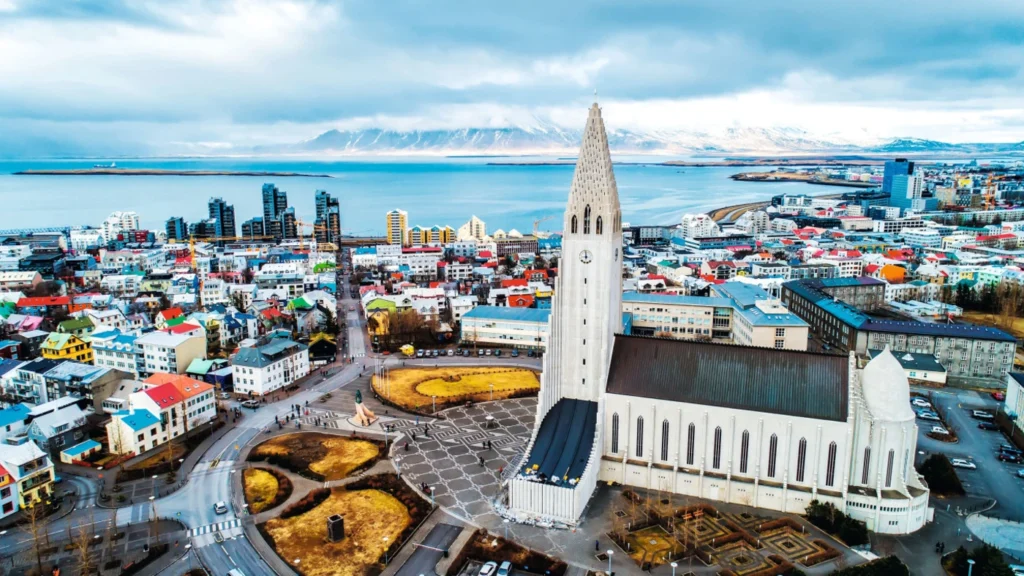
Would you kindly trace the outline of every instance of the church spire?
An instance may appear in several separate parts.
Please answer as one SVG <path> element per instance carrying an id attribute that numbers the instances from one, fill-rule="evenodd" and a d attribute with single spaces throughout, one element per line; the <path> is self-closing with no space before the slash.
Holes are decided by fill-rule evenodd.
<path id="1" fill-rule="evenodd" d="M 590 226 L 584 227 L 584 221 L 594 226 L 596 233 L 618 232 L 620 223 L 620 206 L 607 137 L 600 107 L 596 102 L 590 108 L 572 183 L 566 214 L 564 229 L 566 233 L 591 233 Z M 602 231 L 596 231 L 598 218 L 600 218 Z"/>

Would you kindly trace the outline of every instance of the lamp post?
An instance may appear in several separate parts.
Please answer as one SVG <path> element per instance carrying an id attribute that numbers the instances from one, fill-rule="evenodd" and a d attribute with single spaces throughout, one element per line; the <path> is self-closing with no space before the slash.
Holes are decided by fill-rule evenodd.
<path id="1" fill-rule="evenodd" d="M 490 390 L 490 401 L 493 401 L 494 384 L 492 383 L 489 384 Z"/>
<path id="2" fill-rule="evenodd" d="M 610 549 L 606 551 L 608 558 L 608 570 L 607 572 L 608 576 L 611 576 L 612 572 L 612 557 L 614 553 L 614 551 Z"/>
<path id="3" fill-rule="evenodd" d="M 504 528 L 505 536 L 504 536 L 507 541 L 508 538 L 508 530 L 509 522 L 508 518 L 503 520 Z"/>
<path id="4" fill-rule="evenodd" d="M 672 562 L 670 565 L 672 569 L 672 576 L 675 576 L 676 570 L 676 569 L 678 565 L 676 562 Z"/>
<path id="5" fill-rule="evenodd" d="M 432 507 L 435 505 L 434 500 L 434 488 L 431 486 L 429 486 L 428 489 L 430 493 Z"/>
<path id="6" fill-rule="evenodd" d="M 189 572 L 193 571 L 192 570 L 191 555 L 192 544 L 186 544 L 185 546 L 186 554 L 187 558 L 188 556 L 189 566 Z"/>
<path id="7" fill-rule="evenodd" d="M 385 552 L 384 550 L 385 558 L 385 565 L 387 568 L 388 562 L 388 543 L 389 537 L 385 536 L 384 535 L 383 540 L 385 547 Z"/>
<path id="8" fill-rule="evenodd" d="M 432 397 L 432 413 L 436 414 L 436 395 L 435 395 L 433 396 Z"/>
<path id="9" fill-rule="evenodd" d="M 967 560 L 969 566 L 968 567 L 968 576 L 972 576 L 973 566 L 975 564 L 975 560 L 971 559 Z"/>

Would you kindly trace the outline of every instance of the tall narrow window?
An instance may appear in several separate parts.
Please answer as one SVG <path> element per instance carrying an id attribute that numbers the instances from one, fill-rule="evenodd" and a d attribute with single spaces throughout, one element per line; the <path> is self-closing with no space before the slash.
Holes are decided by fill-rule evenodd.
<path id="1" fill-rule="evenodd" d="M 830 487 L 834 485 L 837 460 L 837 445 L 835 442 L 831 442 L 828 449 L 825 484 Z"/>
<path id="2" fill-rule="evenodd" d="M 636 431 L 636 456 L 642 458 L 643 456 L 643 439 L 644 426 L 643 417 L 641 416 L 637 418 Z"/>
<path id="3" fill-rule="evenodd" d="M 573 233 L 577 233 L 578 229 L 578 225 L 577 216 L 573 215 L 571 219 L 571 232 Z"/>
<path id="4" fill-rule="evenodd" d="M 908 468 L 909 462 L 909 450 L 906 450 L 904 454 L 902 478 L 905 483 L 909 472 Z"/>
<path id="5" fill-rule="evenodd" d="M 596 219 L 596 234 L 601 235 L 603 231 L 603 223 L 602 218 L 603 217 L 599 216 Z"/>
<path id="6" fill-rule="evenodd" d="M 722 433 L 721 427 L 716 427 L 714 433 L 713 456 L 712 468 L 719 469 L 721 464 L 721 455 Z"/>
<path id="7" fill-rule="evenodd" d="M 805 438 L 800 438 L 798 445 L 797 459 L 796 480 L 798 482 L 803 482 L 805 475 L 805 468 L 806 456 L 807 442 Z"/>
<path id="8" fill-rule="evenodd" d="M 662 423 L 661 452 L 661 458 L 663 461 L 667 461 L 669 457 L 669 442 L 670 426 L 669 422 L 666 418 Z"/>
<path id="9" fill-rule="evenodd" d="M 741 436 L 740 468 L 740 473 L 747 473 L 748 467 L 749 437 L 749 431 L 744 430 Z"/>
<path id="10" fill-rule="evenodd" d="M 865 447 L 864 452 L 863 464 L 862 473 L 862 478 L 861 483 L 867 486 L 869 477 L 871 454 L 871 447 Z"/>
<path id="11" fill-rule="evenodd" d="M 618 453 L 619 449 L 619 416 L 617 413 L 613 413 L 611 427 L 611 449 L 612 453 Z"/>
<path id="12" fill-rule="evenodd" d="M 589 205 L 587 205 L 584 212 L 583 233 L 588 234 L 590 233 L 590 229 L 591 209 Z"/>
<path id="13" fill-rule="evenodd" d="M 774 478 L 776 473 L 776 461 L 778 442 L 777 434 L 772 434 L 769 443 L 768 465 L 767 476 Z"/>
<path id="14" fill-rule="evenodd" d="M 894 461 L 894 450 L 890 450 L 888 453 L 886 474 L 885 485 L 887 488 L 892 486 L 892 477 Z"/>
<path id="15" fill-rule="evenodd" d="M 694 465 L 695 447 L 695 423 L 690 423 L 688 427 L 687 450 L 686 461 L 687 465 Z"/>

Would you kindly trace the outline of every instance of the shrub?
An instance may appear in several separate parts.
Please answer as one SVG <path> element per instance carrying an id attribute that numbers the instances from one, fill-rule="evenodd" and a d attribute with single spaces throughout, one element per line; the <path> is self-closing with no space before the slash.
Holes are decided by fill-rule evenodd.
<path id="1" fill-rule="evenodd" d="M 964 495 L 965 491 L 949 459 L 944 454 L 933 454 L 921 464 L 918 470 L 924 477 L 932 493 L 938 495 Z"/>
<path id="2" fill-rule="evenodd" d="M 492 536 L 486 530 L 478 529 L 448 570 L 448 576 L 457 575 L 468 560 L 475 560 L 484 562 L 493 560 L 499 562 L 506 560 L 510 561 L 515 568 L 529 567 L 529 573 L 548 574 L 552 576 L 564 576 L 568 566 L 564 561 L 537 552 L 497 536 Z M 497 545 L 491 546 L 496 541 Z"/>
<path id="3" fill-rule="evenodd" d="M 280 518 L 284 519 L 300 515 L 315 508 L 330 496 L 331 490 L 327 488 L 319 488 L 310 491 L 306 496 L 282 510 Z"/>
<path id="4" fill-rule="evenodd" d="M 1013 576 L 1013 572 L 1004 560 L 1000 550 L 988 544 L 983 544 L 969 553 L 962 545 L 948 557 L 944 563 L 947 570 L 956 576 L 968 576 L 968 559 L 973 559 L 975 563 L 972 574 L 978 576 Z"/>
<path id="5" fill-rule="evenodd" d="M 833 572 L 831 576 L 909 576 L 909 569 L 896 556 L 889 556 L 884 558 L 879 559 L 860 565 Z"/>
<path id="6" fill-rule="evenodd" d="M 839 510 L 831 503 L 822 503 L 814 499 L 806 509 L 807 518 L 812 524 L 842 540 L 849 547 L 868 543 L 868 536 L 865 523 L 852 519 Z"/>

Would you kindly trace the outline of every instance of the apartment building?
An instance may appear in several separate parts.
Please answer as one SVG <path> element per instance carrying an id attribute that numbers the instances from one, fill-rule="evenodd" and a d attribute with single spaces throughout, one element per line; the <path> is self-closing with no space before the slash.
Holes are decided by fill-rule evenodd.
<path id="1" fill-rule="evenodd" d="M 207 341 L 205 330 L 201 327 L 196 327 L 186 333 L 174 333 L 159 331 L 151 332 L 139 337 L 135 341 L 136 372 L 140 375 L 148 375 L 160 372 L 176 374 L 183 374 L 191 362 L 196 359 L 206 359 L 207 349 Z"/>
<path id="2" fill-rule="evenodd" d="M 275 338 L 266 343 L 258 346 L 241 348 L 232 359 L 232 370 L 235 393 L 261 396 L 286 387 L 309 373 L 309 357 L 307 345 L 281 338 Z"/>

